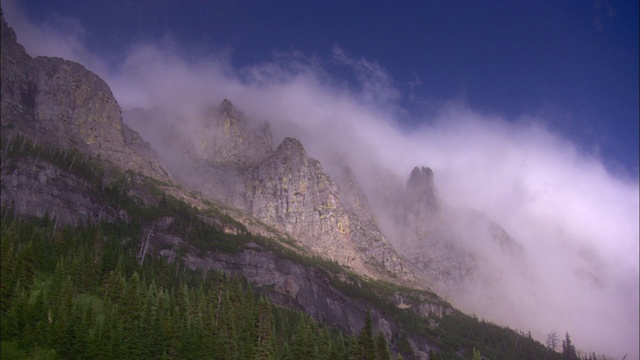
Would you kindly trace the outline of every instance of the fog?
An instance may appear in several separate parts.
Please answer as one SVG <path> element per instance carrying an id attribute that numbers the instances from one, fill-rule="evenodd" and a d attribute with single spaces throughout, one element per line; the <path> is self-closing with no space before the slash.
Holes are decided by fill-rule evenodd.
<path id="1" fill-rule="evenodd" d="M 125 122 L 133 110 L 155 113 L 143 123 L 130 124 L 158 149 L 165 129 L 175 121 L 187 122 L 200 114 L 204 106 L 216 105 L 226 98 L 251 119 L 271 122 L 275 146 L 286 136 L 298 137 L 309 155 L 319 160 L 330 174 L 334 165 L 350 165 L 375 207 L 380 171 L 404 183 L 414 165 L 432 168 L 439 197 L 449 209 L 471 209 L 497 223 L 525 248 L 523 257 L 515 260 L 484 250 L 483 259 L 502 272 L 493 288 L 481 280 L 451 294 L 453 303 L 480 317 L 521 330 L 544 342 L 548 333 L 554 330 L 562 337 L 567 330 L 579 351 L 604 353 L 619 359 L 627 352 L 630 358 L 639 358 L 639 190 L 637 174 L 611 174 L 594 151 L 585 151 L 549 127 L 549 120 L 532 114 L 513 119 L 475 111 L 458 98 L 435 106 L 429 116 L 413 115 L 401 107 L 402 99 L 413 95 L 402 93 L 385 67 L 374 60 L 352 57 L 347 49 L 336 48 L 323 59 L 293 52 L 275 54 L 272 58 L 248 67 L 234 67 L 228 52 L 196 56 L 169 37 L 157 43 L 133 44 L 119 62 L 106 63 L 86 48 L 83 28 L 73 19 L 56 18 L 44 24 L 32 24 L 13 2 L 2 2 L 6 19 L 30 55 L 58 56 L 78 61 L 107 81 L 122 108 Z M 330 69 L 338 64 L 348 71 L 355 82 L 335 77 Z M 473 240 L 474 232 L 461 229 L 461 236 Z M 385 212 L 376 208 L 377 215 Z"/>

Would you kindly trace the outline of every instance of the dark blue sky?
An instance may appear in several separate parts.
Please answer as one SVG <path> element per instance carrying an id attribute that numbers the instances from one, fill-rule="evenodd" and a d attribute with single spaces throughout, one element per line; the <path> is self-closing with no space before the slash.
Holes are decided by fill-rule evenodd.
<path id="1" fill-rule="evenodd" d="M 317 57 L 333 75 L 349 81 L 352 75 L 331 61 L 333 48 L 340 47 L 349 57 L 377 62 L 392 76 L 395 85 L 402 93 L 400 103 L 415 119 L 430 112 L 435 106 L 449 100 L 464 101 L 474 110 L 484 113 L 501 115 L 511 120 L 526 114 L 546 117 L 547 125 L 589 152 L 599 152 L 610 169 L 637 176 L 639 151 L 639 34 L 637 1 L 413 1 L 130 1 L 42 1 L 28 0 L 22 5 L 28 16 L 37 23 L 58 16 L 77 19 L 86 32 L 86 45 L 105 58 L 117 61 L 132 43 L 157 40 L 169 35 L 189 49 L 197 49 L 199 57 L 208 50 L 231 50 L 233 66 L 242 67 L 272 59 L 274 53 L 297 51 L 307 56 Z"/>

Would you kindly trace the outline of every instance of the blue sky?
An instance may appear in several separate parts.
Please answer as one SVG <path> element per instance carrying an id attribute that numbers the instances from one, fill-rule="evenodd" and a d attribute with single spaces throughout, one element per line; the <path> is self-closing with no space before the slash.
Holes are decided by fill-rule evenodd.
<path id="1" fill-rule="evenodd" d="M 75 18 L 84 31 L 83 40 L 93 52 L 117 64 L 132 44 L 170 37 L 181 44 L 194 56 L 205 56 L 209 51 L 228 52 L 234 67 L 245 67 L 271 59 L 277 54 L 295 52 L 320 61 L 331 75 L 357 87 L 353 72 L 333 60 L 333 50 L 340 47 L 350 58 L 361 59 L 377 64 L 389 74 L 392 84 L 400 92 L 396 104 L 410 116 L 403 117 L 409 125 L 429 118 L 434 108 L 447 101 L 462 101 L 475 111 L 503 116 L 512 122 L 526 114 L 543 117 L 548 127 L 570 139 L 583 150 L 601 157 L 613 172 L 623 171 L 637 178 L 639 149 L 638 1 L 542 1 L 514 2 L 492 1 L 218 1 L 117 1 L 25 1 L 22 8 L 33 21 L 43 23 L 57 17 Z"/>

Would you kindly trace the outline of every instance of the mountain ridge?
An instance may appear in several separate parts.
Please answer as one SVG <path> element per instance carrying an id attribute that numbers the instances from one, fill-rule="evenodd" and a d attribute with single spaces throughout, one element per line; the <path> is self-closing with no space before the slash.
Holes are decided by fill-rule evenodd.
<path id="1" fill-rule="evenodd" d="M 196 164 L 207 166 L 202 178 L 212 175 L 228 178 L 245 197 L 226 202 L 232 209 L 212 203 L 207 195 L 198 194 L 195 186 L 182 187 L 174 178 L 175 171 L 167 170 L 156 153 L 142 137 L 122 122 L 121 110 L 106 83 L 79 64 L 60 59 L 40 57 L 32 59 L 17 42 L 15 34 L 2 18 L 2 127 L 3 131 L 2 164 L 2 205 L 24 216 L 53 216 L 59 223 L 75 225 L 105 221 L 131 223 L 137 217 L 148 222 L 143 224 L 150 246 L 167 258 L 183 256 L 191 268 L 213 268 L 241 272 L 260 286 L 276 288 L 270 295 L 297 306 L 321 319 L 325 316 L 338 321 L 344 312 L 327 315 L 332 305 L 328 303 L 320 310 L 312 310 L 322 301 L 314 292 L 320 282 L 339 281 L 330 277 L 310 275 L 309 267 L 285 276 L 274 274 L 271 280 L 258 272 L 250 272 L 259 268 L 266 272 L 278 268 L 277 261 L 260 263 L 267 245 L 256 239 L 236 257 L 226 257 L 228 265 L 220 265 L 225 257 L 216 252 L 200 249 L 175 233 L 178 213 L 157 217 L 168 201 L 182 201 L 203 214 L 181 208 L 195 219 L 207 222 L 218 230 L 221 238 L 250 236 L 261 233 L 273 238 L 294 256 L 321 256 L 365 277 L 342 277 L 352 285 L 381 279 L 420 289 L 427 286 L 415 279 L 414 268 L 387 241 L 352 173 L 345 169 L 345 176 L 334 181 L 323 169 L 319 161 L 309 157 L 301 143 L 293 138 L 286 138 L 272 151 L 268 127 L 242 128 L 243 119 L 228 100 L 224 99 L 216 116 L 223 116 L 222 128 L 230 129 L 230 136 L 217 142 L 226 146 L 211 146 L 205 143 L 195 155 Z M 440 318 L 456 311 L 436 297 L 434 302 L 413 300 L 397 291 L 394 306 L 399 309 L 406 307 L 429 320 L 435 330 Z M 411 335 L 411 348 L 418 357 L 427 358 L 428 351 L 439 348 L 433 339 Z M 375 312 L 379 329 L 389 328 L 384 334 L 390 339 L 405 331 L 381 311 Z M 420 169 L 428 185 L 417 187 L 432 194 L 425 197 L 430 206 L 437 203 L 431 170 Z M 261 133 L 256 141 L 240 142 L 237 137 L 256 130 Z M 362 317 L 343 325 L 346 331 L 354 331 L 361 323 Z M 305 281 L 307 301 L 302 303 L 301 284 Z M 247 143 L 259 149 L 243 154 Z"/>

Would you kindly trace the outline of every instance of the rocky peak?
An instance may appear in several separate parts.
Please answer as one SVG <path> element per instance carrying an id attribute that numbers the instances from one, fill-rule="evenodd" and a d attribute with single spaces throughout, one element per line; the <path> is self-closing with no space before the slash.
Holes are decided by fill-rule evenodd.
<path id="1" fill-rule="evenodd" d="M 303 146 L 300 141 L 292 137 L 286 137 L 277 148 L 276 153 L 294 157 L 307 157 L 307 154 Z"/>
<path id="2" fill-rule="evenodd" d="M 5 20 L 3 15 L 0 15 L 1 28 L 1 32 L 2 36 L 0 38 L 1 40 L 3 64 L 5 59 L 11 59 L 15 61 L 32 59 L 26 52 L 23 46 L 17 42 L 17 37 L 15 33 L 12 28 L 8 26 L 7 22 Z"/>
<path id="3" fill-rule="evenodd" d="M 250 119 L 236 109 L 229 100 L 224 99 L 220 105 L 207 111 L 200 124 L 196 126 L 194 134 L 184 133 L 179 135 L 185 139 L 183 146 L 196 148 L 192 149 L 183 149 L 184 153 L 194 154 L 196 159 L 212 166 L 247 166 L 254 165 L 273 152 L 272 145 L 272 137 L 269 124 L 265 122 L 261 124 Z"/>
<path id="4" fill-rule="evenodd" d="M 414 167 L 407 182 L 407 199 L 409 203 L 409 206 L 413 207 L 420 206 L 426 209 L 437 209 L 438 205 L 435 189 L 433 171 L 427 167 Z"/>
<path id="5" fill-rule="evenodd" d="M 228 113 L 226 114 L 232 115 L 234 107 L 231 101 L 225 98 L 222 102 L 220 106 L 220 111 L 223 112 Z"/>
<path id="6" fill-rule="evenodd" d="M 144 158 L 128 145 L 125 139 L 125 126 L 122 121 L 121 110 L 109 87 L 103 80 L 80 64 L 59 58 L 45 57 L 31 58 L 17 41 L 15 34 L 2 17 L 2 47 L 1 98 L 3 134 L 10 138 L 16 134 L 36 138 L 41 142 L 56 146 L 76 148 L 91 155 L 95 155 L 124 169 L 133 169 L 145 175 L 165 180 L 169 178 L 168 173 L 153 159 Z"/>
<path id="7" fill-rule="evenodd" d="M 413 276 L 404 266 L 402 261 L 386 242 L 370 214 L 362 209 L 365 204 L 360 204 L 357 212 L 340 199 L 348 197 L 324 171 L 319 161 L 308 156 L 302 144 L 296 138 L 286 137 L 271 156 L 261 162 L 251 174 L 250 180 L 246 182 L 249 208 L 249 212 L 267 224 L 287 233 L 299 241 L 308 249 L 317 254 L 347 266 L 361 273 L 378 278 L 393 274 L 403 281 L 413 281 Z"/>
<path id="8" fill-rule="evenodd" d="M 416 189 L 417 190 L 427 190 L 432 187 L 433 183 L 433 172 L 430 168 L 426 167 L 415 167 L 412 171 L 408 180 L 407 184 L 407 188 L 410 190 Z"/>

